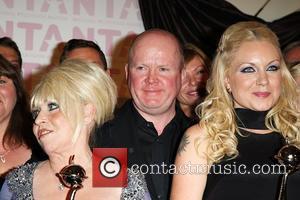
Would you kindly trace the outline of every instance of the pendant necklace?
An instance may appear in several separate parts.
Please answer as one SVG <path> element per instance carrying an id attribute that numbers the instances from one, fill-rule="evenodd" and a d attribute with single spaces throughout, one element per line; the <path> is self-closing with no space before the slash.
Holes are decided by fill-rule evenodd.
<path id="1" fill-rule="evenodd" d="M 65 187 L 64 186 L 61 182 L 58 186 L 58 189 L 61 191 L 63 191 Z"/>

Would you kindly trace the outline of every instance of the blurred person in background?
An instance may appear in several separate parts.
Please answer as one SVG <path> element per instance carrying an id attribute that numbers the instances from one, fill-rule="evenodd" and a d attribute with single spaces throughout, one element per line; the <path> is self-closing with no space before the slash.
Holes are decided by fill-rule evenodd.
<path id="1" fill-rule="evenodd" d="M 297 83 L 299 89 L 300 87 L 300 61 L 299 63 L 295 65 L 290 67 L 290 71 L 293 77 Z"/>
<path id="2" fill-rule="evenodd" d="M 196 122 L 198 121 L 198 117 L 197 117 L 195 112 L 195 108 L 206 96 L 206 82 L 209 76 L 210 60 L 202 50 L 192 44 L 186 44 L 183 48 L 184 63 L 185 63 L 183 71 L 184 75 L 185 74 L 180 91 L 177 97 L 179 103 L 181 108 L 187 117 L 192 118 Z"/>
<path id="3" fill-rule="evenodd" d="M 295 65 L 290 67 L 290 71 L 297 84 L 298 100 L 298 109 L 300 112 L 300 61 L 297 65 L 296 63 Z"/>
<path id="4" fill-rule="evenodd" d="M 79 39 L 70 39 L 69 41 L 65 43 L 60 59 L 60 63 L 61 63 L 66 59 L 82 59 L 87 61 L 90 62 L 98 64 L 102 69 L 109 73 L 109 71 L 105 55 L 101 49 L 99 45 L 94 42 L 89 40 Z"/>
<path id="5" fill-rule="evenodd" d="M 4 37 L 0 38 L 0 54 L 14 66 L 20 70 L 22 69 L 22 59 L 20 50 L 15 41 L 8 37 Z"/>
<path id="6" fill-rule="evenodd" d="M 20 68 L 15 66 L 8 61 L 0 54 L 0 137 L 1 141 L 0 148 L 0 172 L 1 176 L 0 181 L 0 186 L 2 186 L 6 173 L 11 169 L 17 166 L 24 164 L 27 160 L 31 159 L 31 161 L 38 160 L 42 160 L 46 158 L 32 131 L 33 120 L 30 112 L 26 93 L 23 86 L 23 80 L 21 74 Z"/>
<path id="7" fill-rule="evenodd" d="M 283 52 L 284 58 L 288 66 L 288 67 L 296 65 L 298 63 L 300 63 L 300 41 L 296 41 L 289 44 L 284 48 Z"/>

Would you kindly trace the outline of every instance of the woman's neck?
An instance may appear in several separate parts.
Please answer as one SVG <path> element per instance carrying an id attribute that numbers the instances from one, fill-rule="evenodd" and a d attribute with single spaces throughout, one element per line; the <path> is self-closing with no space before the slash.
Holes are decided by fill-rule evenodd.
<path id="1" fill-rule="evenodd" d="M 239 127 L 239 128 L 247 131 L 250 132 L 258 134 L 266 134 L 274 132 L 271 130 L 266 129 L 268 130 L 251 129 L 243 128 Z"/>
<path id="2" fill-rule="evenodd" d="M 180 102 L 180 107 L 181 109 L 187 117 L 192 117 L 192 107 L 188 105 L 184 104 L 181 104 Z"/>
<path id="3" fill-rule="evenodd" d="M 7 146 L 4 147 L 2 145 L 4 136 L 7 129 L 9 123 L 9 119 L 7 120 L 5 120 L 1 121 L 0 126 L 0 142 L 1 142 L 0 146 L 0 150 L 4 150 L 5 148 L 6 147 L 7 149 Z"/>
<path id="4" fill-rule="evenodd" d="M 268 112 L 269 111 L 256 111 L 248 109 L 240 108 L 235 108 L 236 118 L 237 124 L 239 128 L 247 130 L 257 130 L 258 133 L 262 133 L 269 132 L 271 131 L 266 127 L 265 123 L 265 119 Z"/>
<path id="5" fill-rule="evenodd" d="M 70 164 L 70 157 L 74 155 L 74 159 L 73 164 L 80 165 L 85 169 L 91 167 L 92 153 L 89 147 L 84 149 L 81 148 L 81 151 L 79 152 L 75 150 L 73 151 L 65 152 L 61 154 L 55 154 L 49 155 L 49 164 L 52 169 L 54 172 L 58 172 L 64 167 Z"/>

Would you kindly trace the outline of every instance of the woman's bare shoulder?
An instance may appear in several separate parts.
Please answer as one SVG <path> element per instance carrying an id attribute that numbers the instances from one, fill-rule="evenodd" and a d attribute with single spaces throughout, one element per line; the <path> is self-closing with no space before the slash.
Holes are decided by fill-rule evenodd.
<path id="1" fill-rule="evenodd" d="M 198 124 L 195 125 L 194 125 L 187 129 L 184 135 L 184 137 L 187 137 L 194 141 L 196 140 L 198 142 L 204 142 L 208 139 L 206 129 Z"/>
<path id="2" fill-rule="evenodd" d="M 196 124 L 187 129 L 182 138 L 178 150 L 177 154 L 180 156 L 182 153 L 190 151 L 195 151 L 197 149 L 201 151 L 205 151 L 204 150 L 207 145 L 207 136 L 205 128 L 202 127 L 197 124 Z M 200 149 L 198 148 L 197 147 L 197 146 L 201 148 Z"/>

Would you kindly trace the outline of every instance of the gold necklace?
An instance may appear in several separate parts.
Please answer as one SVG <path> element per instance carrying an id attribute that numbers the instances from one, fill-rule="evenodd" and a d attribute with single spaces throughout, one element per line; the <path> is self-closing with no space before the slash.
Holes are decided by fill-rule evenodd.
<path id="1" fill-rule="evenodd" d="M 10 150 L 6 150 L 6 151 L 3 152 L 5 153 L 0 153 L 0 159 L 3 164 L 6 163 L 6 157 L 5 159 L 6 155 L 10 152 Z"/>

